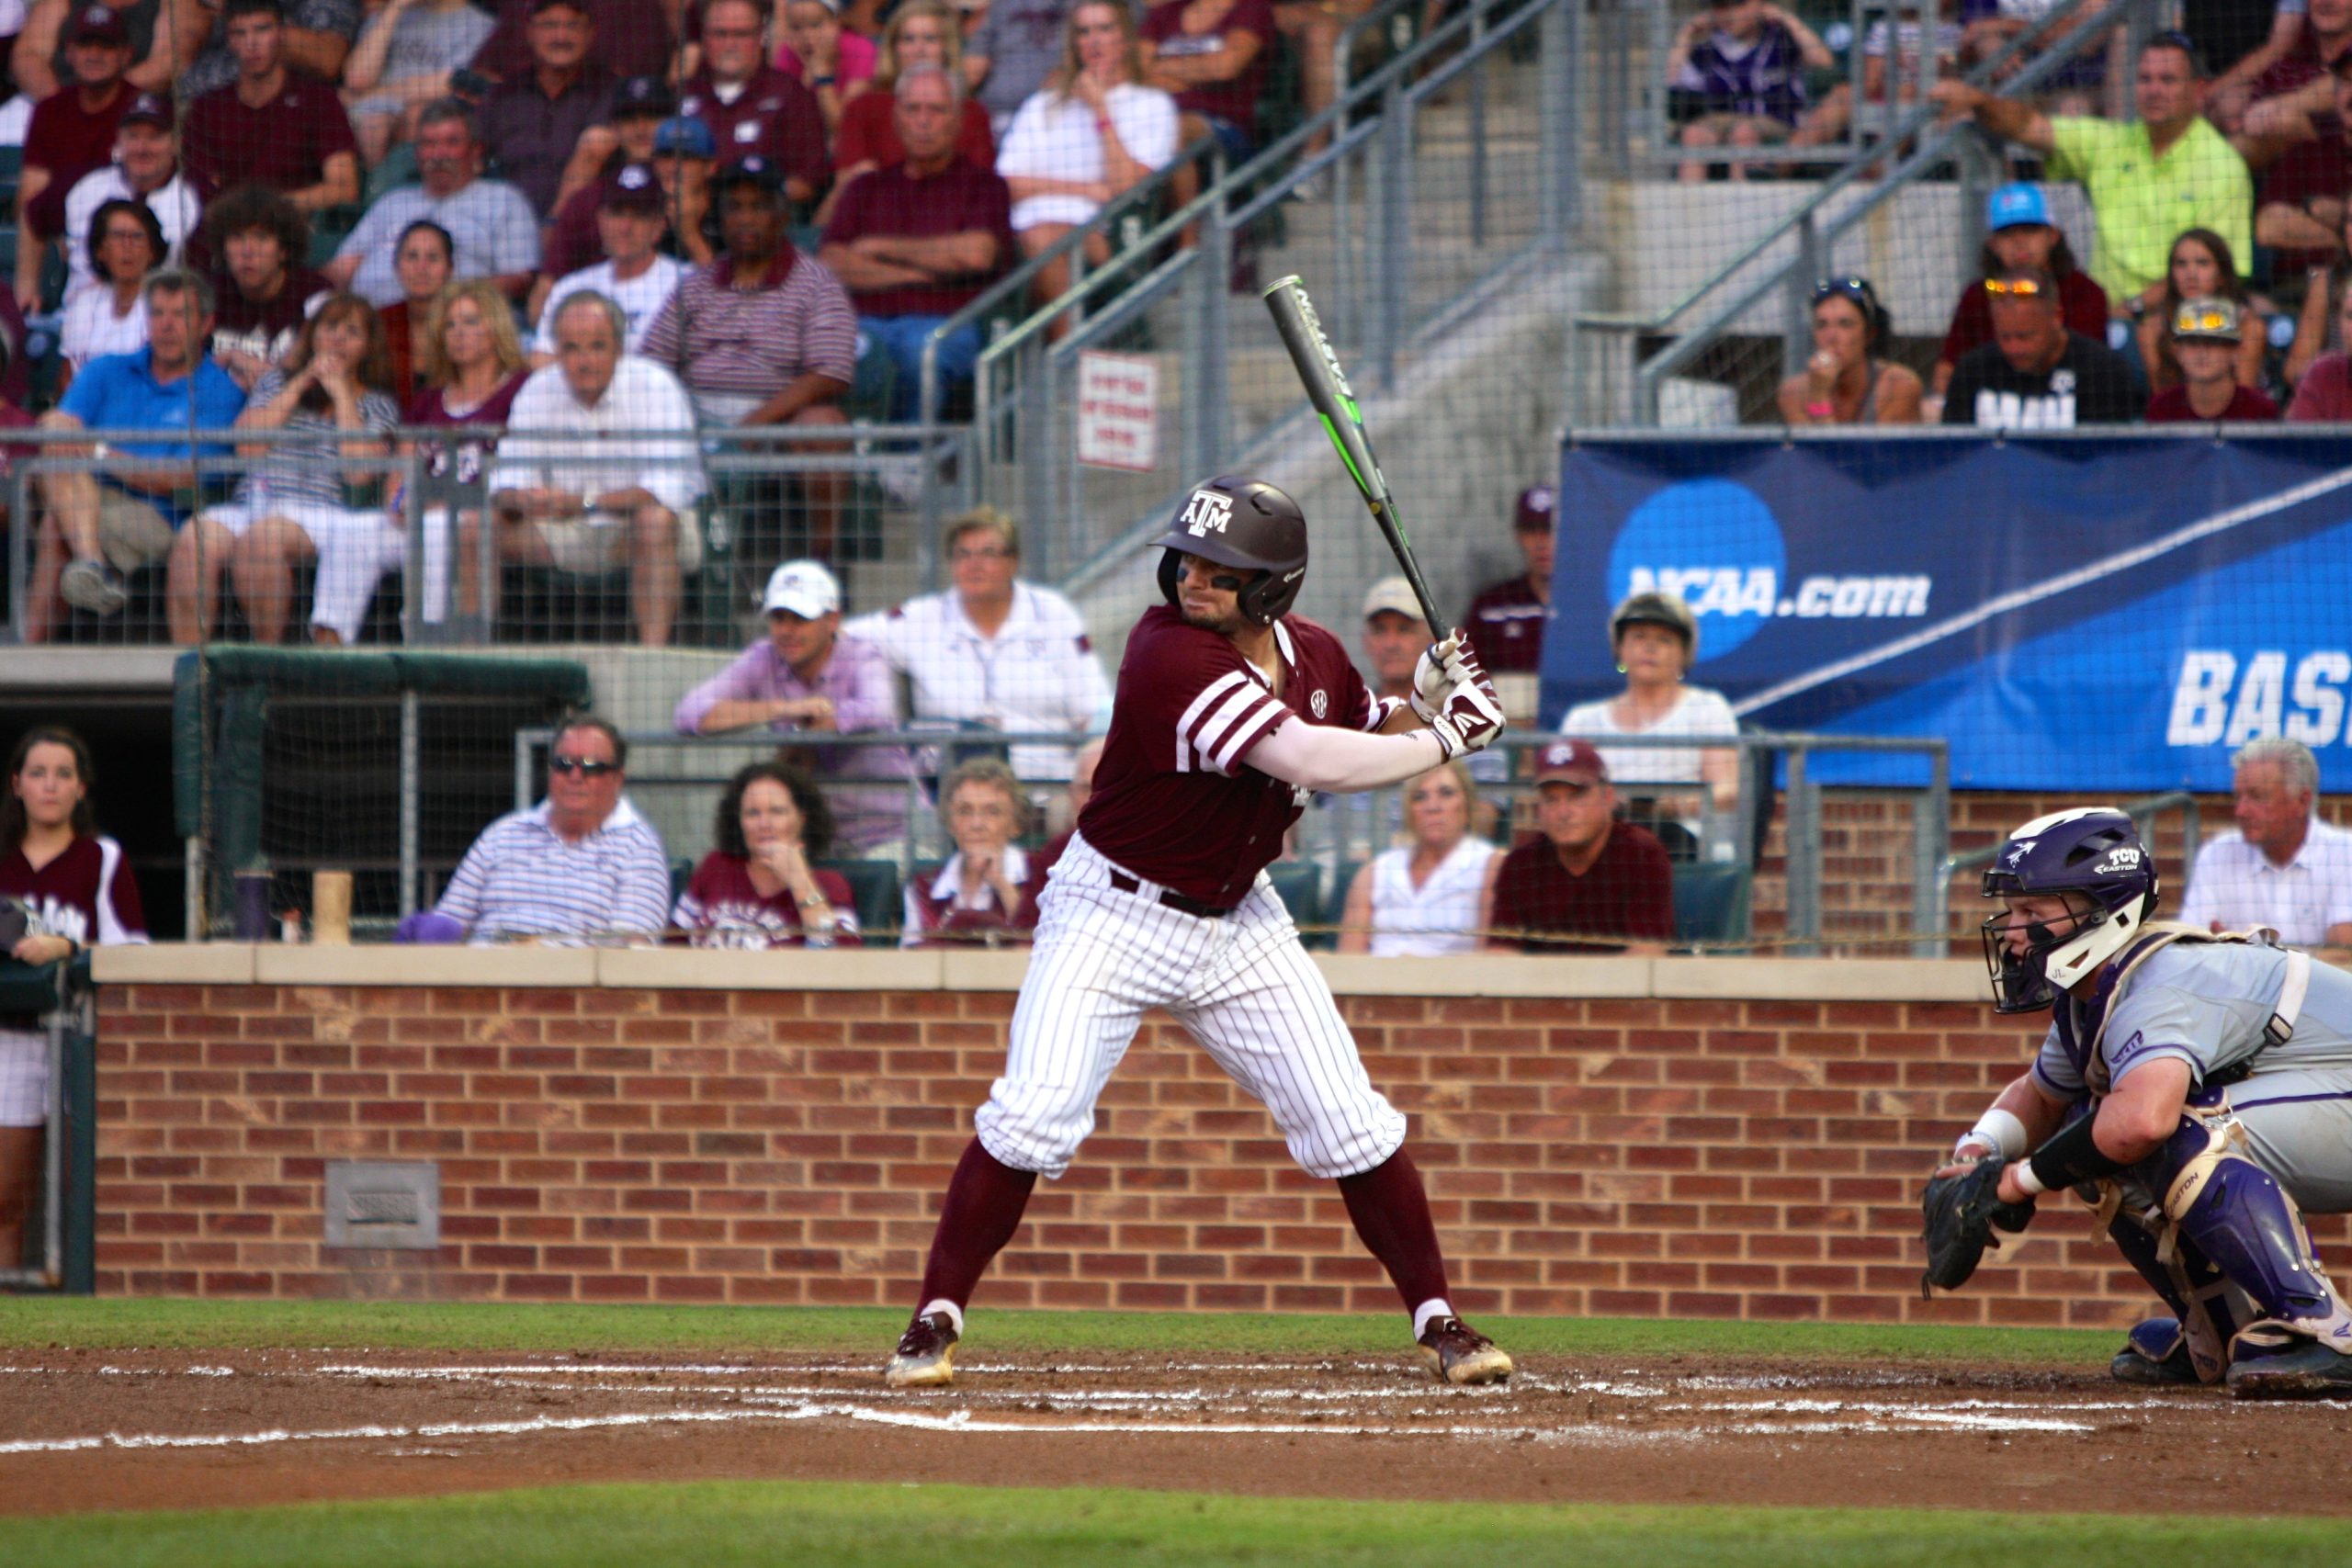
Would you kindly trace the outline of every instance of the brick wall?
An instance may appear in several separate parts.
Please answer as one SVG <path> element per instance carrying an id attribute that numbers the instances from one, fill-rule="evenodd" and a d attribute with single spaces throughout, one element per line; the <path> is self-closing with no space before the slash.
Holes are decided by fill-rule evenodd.
<path id="1" fill-rule="evenodd" d="M 386 983 L 423 953 L 214 948 L 103 951 L 100 1031 L 99 1290 L 110 1293 L 906 1304 L 944 1182 L 1001 1058 L 1018 955 L 861 954 L 829 962 L 730 954 L 434 954 L 435 984 Z M 1966 1294 L 1919 1302 L 1917 1191 L 1925 1168 L 2024 1060 L 2031 1031 L 1980 1005 L 1982 969 L 1963 964 L 1503 959 L 1428 969 L 1326 959 L 1374 1077 L 1408 1114 L 1465 1312 L 2111 1324 L 2140 1314 L 2148 1299 L 2067 1200 L 2053 1201 L 2015 1263 L 1990 1263 Z M 1295 1171 L 1270 1122 L 1164 1019 L 1148 1024 L 1103 1099 L 1100 1128 L 1065 1180 L 1041 1185 L 1023 1229 L 981 1289 L 981 1304 L 1325 1311 L 1388 1310 L 1396 1298 L 1354 1239 L 1335 1189 Z M 445 1210 L 438 1254 L 343 1253 L 322 1247 L 323 1167 L 348 1157 L 437 1161 Z M 1434 981 L 1487 995 L 1388 994 Z"/>

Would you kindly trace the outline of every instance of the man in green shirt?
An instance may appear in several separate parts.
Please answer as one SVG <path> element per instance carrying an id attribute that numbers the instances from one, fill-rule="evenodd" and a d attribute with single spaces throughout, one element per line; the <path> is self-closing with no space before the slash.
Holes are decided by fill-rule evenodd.
<path id="1" fill-rule="evenodd" d="M 2047 117 L 2024 102 L 1998 97 L 1957 80 L 1937 82 L 1932 96 L 1951 113 L 1971 115 L 1987 133 L 2029 146 L 2047 158 L 2050 178 L 2079 180 L 2094 204 L 2097 241 L 2089 273 L 2107 291 L 2113 313 L 2136 319 L 2163 298 L 2171 244 L 2185 229 L 2210 228 L 2226 240 L 2241 267 L 2251 258 L 2252 180 L 2242 156 L 2201 114 L 2208 82 L 2206 69 L 2185 36 L 2169 32 L 2154 37 L 2141 53 L 2136 78 L 2139 121 L 2122 122 L 2086 117 Z"/>

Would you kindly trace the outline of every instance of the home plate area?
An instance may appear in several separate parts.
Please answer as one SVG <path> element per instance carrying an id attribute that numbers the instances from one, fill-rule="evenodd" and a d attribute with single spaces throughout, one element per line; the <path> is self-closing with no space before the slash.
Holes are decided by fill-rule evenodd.
<path id="1" fill-rule="evenodd" d="M 2237 1404 L 2217 1391 L 2125 1389 L 2095 1371 L 1876 1368 L 1692 1357 L 1527 1358 L 1506 1387 L 1453 1390 L 1430 1381 L 1407 1346 L 1397 1357 L 1001 1356 L 967 1342 L 952 1390 L 895 1393 L 880 1386 L 880 1355 L 724 1359 L 471 1357 L 337 1352 L 20 1352 L 0 1374 L 0 1511 L 204 1506 L 472 1490 L 565 1482 L 787 1477 L 1007 1484 L 1156 1486 L 1215 1492 L 1396 1498 L 1996 1507 L 2060 1510 L 2352 1514 L 2334 1458 L 2352 1438 L 2352 1404 Z"/>

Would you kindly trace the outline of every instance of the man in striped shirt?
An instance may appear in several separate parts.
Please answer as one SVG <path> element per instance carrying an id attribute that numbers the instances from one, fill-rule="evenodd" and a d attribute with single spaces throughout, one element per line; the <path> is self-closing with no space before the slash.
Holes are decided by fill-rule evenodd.
<path id="1" fill-rule="evenodd" d="M 673 370 L 687 386 L 703 425 L 846 425 L 839 400 L 855 377 L 858 335 L 854 311 L 841 280 L 815 258 L 799 254 L 788 239 L 789 214 L 782 171 L 766 155 L 753 154 L 731 160 L 712 176 L 709 201 L 724 252 L 711 264 L 688 274 L 645 334 L 641 354 Z M 840 474 L 801 475 L 808 513 L 807 556 L 827 559 L 846 487 Z M 794 444 L 789 451 L 846 452 L 846 442 Z"/>
<path id="2" fill-rule="evenodd" d="M 548 945 L 652 942 L 665 929 L 670 905 L 670 870 L 661 837 L 623 795 L 627 746 L 616 728 L 602 719 L 576 716 L 558 730 L 550 749 L 548 797 L 536 807 L 503 816 L 483 831 L 465 856 L 437 905 L 437 912 L 462 924 L 475 943 L 523 937 Z"/>

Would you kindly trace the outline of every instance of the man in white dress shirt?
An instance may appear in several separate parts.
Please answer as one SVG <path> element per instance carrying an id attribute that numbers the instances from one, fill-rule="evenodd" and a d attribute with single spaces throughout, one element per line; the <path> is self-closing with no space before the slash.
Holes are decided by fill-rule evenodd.
<path id="1" fill-rule="evenodd" d="M 861 616 L 843 630 L 878 649 L 910 683 L 912 717 L 1011 732 L 1067 731 L 1076 738 L 1107 716 L 1111 691 L 1079 612 L 1057 592 L 1019 581 L 1018 525 L 1001 512 L 985 506 L 955 517 L 945 526 L 942 547 L 956 587 L 944 592 L 918 597 L 886 614 Z M 1023 783 L 1068 781 L 1073 762 L 1070 747 L 1013 746 L 1011 765 Z"/>
<path id="2" fill-rule="evenodd" d="M 2290 947 L 2352 949 L 2352 835 L 2313 816 L 2319 783 L 2318 761 L 2306 744 L 2276 736 L 2254 740 L 2233 757 L 2235 833 L 2221 835 L 2201 846 L 2178 917 L 2181 922 L 2220 931 L 2267 925 Z"/>
<path id="3" fill-rule="evenodd" d="M 594 576 L 627 566 L 639 641 L 650 649 L 668 646 L 677 615 L 682 578 L 700 566 L 701 537 L 693 505 L 705 493 L 692 403 L 674 376 L 652 361 L 623 354 L 626 317 L 609 297 L 583 288 L 564 300 L 554 321 L 558 361 L 535 372 L 516 395 L 491 483 L 492 503 L 500 519 L 501 558 Z M 613 434 L 676 431 L 676 436 Z M 583 433 L 605 437 L 592 442 L 576 438 Z"/>

